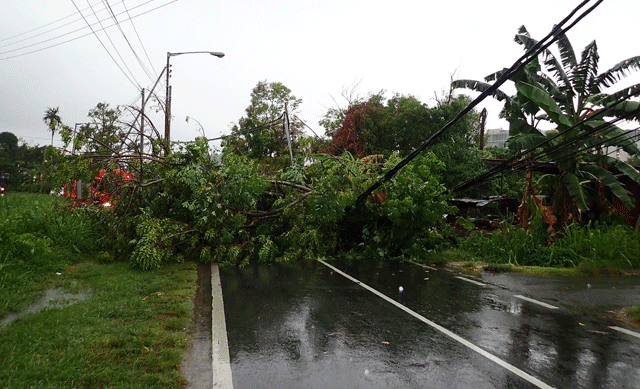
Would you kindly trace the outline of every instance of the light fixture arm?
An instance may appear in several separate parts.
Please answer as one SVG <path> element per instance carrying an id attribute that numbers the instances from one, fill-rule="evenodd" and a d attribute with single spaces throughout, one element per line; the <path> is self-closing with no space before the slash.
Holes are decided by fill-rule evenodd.
<path id="1" fill-rule="evenodd" d="M 175 53 L 167 52 L 166 77 L 166 90 L 165 113 L 165 140 L 167 143 L 167 150 L 170 150 L 170 131 L 171 109 L 171 88 L 169 82 L 171 69 L 170 68 L 170 57 L 175 56 L 186 54 L 209 54 L 218 58 L 222 58 L 226 55 L 222 52 L 202 51 L 193 51 L 191 52 L 181 52 Z"/>

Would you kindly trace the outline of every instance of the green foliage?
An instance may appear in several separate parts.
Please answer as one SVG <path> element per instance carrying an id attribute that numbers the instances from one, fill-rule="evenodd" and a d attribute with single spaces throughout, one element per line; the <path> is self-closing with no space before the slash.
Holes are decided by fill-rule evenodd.
<path id="1" fill-rule="evenodd" d="M 626 310 L 628 315 L 629 315 L 637 321 L 640 322 L 640 305 L 636 305 L 636 306 L 631 307 Z"/>
<path id="2" fill-rule="evenodd" d="M 497 90 L 492 96 L 505 103 L 501 115 L 510 122 L 510 137 L 509 146 L 515 151 L 540 148 L 539 152 L 546 153 L 550 161 L 555 162 L 560 172 L 560 179 L 555 198 L 564 200 L 562 204 L 555 204 L 556 208 L 577 208 L 584 211 L 593 199 L 584 183 L 602 184 L 608 188 L 629 208 L 632 204 L 632 199 L 617 177 L 605 170 L 613 158 L 606 160 L 600 154 L 602 146 L 612 146 L 622 148 L 631 156 L 640 153 L 637 147 L 621 129 L 612 124 L 605 124 L 605 118 L 639 120 L 639 115 L 634 111 L 640 107 L 640 103 L 630 99 L 637 93 L 636 86 L 627 87 L 613 93 L 605 93 L 604 89 L 611 86 L 633 70 L 640 70 L 640 55 L 623 61 L 603 73 L 598 74 L 599 55 L 595 41 L 586 46 L 579 61 L 566 35 L 561 34 L 556 42 L 560 56 L 559 60 L 548 48 L 511 79 L 515 84 L 518 93 L 513 97 Z M 522 25 L 515 37 L 515 41 L 529 51 L 537 42 Z M 468 88 L 481 92 L 487 90 L 490 84 L 469 80 L 457 80 L 452 85 L 457 88 Z M 636 182 L 640 184 L 640 174 L 631 165 L 617 160 L 616 167 Z M 554 139 L 547 138 L 537 127 L 542 120 L 554 126 Z M 485 82 L 495 81 L 505 70 L 486 76 Z M 560 215 L 560 224 L 564 225 L 569 222 L 568 215 L 573 212 L 565 212 Z M 585 162 L 601 164 L 600 169 Z M 566 145 L 560 149 L 553 149 L 559 145 Z M 549 140 L 544 145 L 538 146 L 544 140 Z M 613 104 L 620 99 L 622 104 Z"/>
<path id="3" fill-rule="evenodd" d="M 600 273 L 606 271 L 620 271 L 640 268 L 640 259 L 637 254 L 640 250 L 640 235 L 629 226 L 621 225 L 600 225 L 593 227 L 589 226 L 585 228 L 575 225 L 571 225 L 566 228 L 563 240 L 559 243 L 574 251 L 581 257 L 580 268 L 584 271 L 591 273 Z"/>
<path id="4" fill-rule="evenodd" d="M 525 185 L 525 174 L 522 172 L 513 172 L 513 174 L 503 175 L 498 179 L 492 181 L 489 185 L 485 185 L 482 189 L 482 193 L 486 195 L 497 195 L 517 198 L 518 199 L 522 198 Z M 513 151 L 507 148 L 495 147 L 489 147 L 491 148 L 486 148 L 481 151 L 481 158 L 492 159 L 510 159 L 513 155 Z"/>
<path id="5" fill-rule="evenodd" d="M 77 152 L 88 152 L 106 155 L 110 155 L 124 146 L 124 130 L 119 120 L 122 114 L 119 107 L 114 108 L 110 108 L 108 103 L 100 102 L 94 108 L 90 110 L 87 116 L 91 121 L 87 123 L 83 123 L 80 127 L 77 133 L 72 132 L 71 128 L 64 126 L 60 132 L 65 145 L 73 144 L 73 149 Z"/>
<path id="6" fill-rule="evenodd" d="M 135 248 L 131 256 L 131 261 L 143 270 L 160 268 L 162 264 L 172 262 L 183 262 L 183 257 L 179 254 L 174 254 L 171 248 L 181 242 L 177 238 L 185 232 L 184 226 L 177 223 L 170 219 L 147 219 L 143 217 L 143 221 L 137 223 L 136 228 L 136 235 L 140 237 L 131 241 Z"/>
<path id="7" fill-rule="evenodd" d="M 347 151 L 359 157 L 378 154 L 389 156 L 396 152 L 403 156 L 407 155 L 455 117 L 471 100 L 466 96 L 459 96 L 440 99 L 434 107 L 429 107 L 413 96 L 395 95 L 386 101 L 382 92 L 368 96 L 368 100 L 355 100 L 344 112 L 338 113 L 334 108 L 327 112 L 323 124 L 332 135 L 332 142 L 326 149 L 330 154 L 339 155 Z M 446 174 L 440 175 L 440 180 L 448 189 L 470 178 L 482 169 L 481 156 L 476 146 L 479 129 L 478 124 L 479 116 L 475 111 L 466 115 L 440 136 L 430 149 L 446 166 Z"/>
<path id="8" fill-rule="evenodd" d="M 0 134 L 0 173 L 7 178 L 8 190 L 13 191 L 35 192 L 39 190 L 37 183 L 42 171 L 42 163 L 46 147 L 30 146 L 25 143 L 19 144 L 19 139 L 12 133 L 8 132 L 4 132 Z"/>
<path id="9" fill-rule="evenodd" d="M 587 273 L 600 273 L 608 271 L 621 271 L 640 268 L 640 262 L 637 255 L 640 250 L 640 235 L 630 227 L 615 223 L 582 226 L 574 223 L 558 232 L 556 240 L 550 245 L 547 241 L 546 226 L 537 214 L 532 229 L 528 232 L 520 228 L 515 229 L 509 224 L 505 223 L 500 231 L 494 233 L 490 236 L 485 236 L 475 230 L 469 238 L 460 243 L 461 248 L 473 253 L 476 259 L 489 263 L 528 266 L 563 267 L 577 267 Z"/>
<path id="10" fill-rule="evenodd" d="M 288 143 L 281 118 L 286 108 L 292 117 L 297 111 L 303 100 L 294 96 L 291 90 L 279 82 L 269 82 L 265 81 L 258 82 L 251 94 L 251 102 L 246 111 L 246 116 L 240 119 L 238 125 L 233 127 L 234 137 L 224 141 L 223 146 L 227 152 L 232 152 L 260 160 L 269 165 L 273 165 L 278 168 L 286 166 L 289 159 Z M 294 155 L 299 154 L 300 145 L 299 140 L 303 135 L 301 122 L 291 120 L 289 128 Z"/>
<path id="11" fill-rule="evenodd" d="M 63 199 L 45 195 L 11 193 L 0 200 L 0 262 L 0 315 L 19 309 L 30 296 L 23 296 L 20 292 L 32 289 L 40 278 L 48 276 L 60 270 L 66 264 L 74 262 L 82 254 L 99 250 L 100 241 L 96 224 L 81 210 L 72 212 L 60 206 L 64 203 Z"/>
<path id="12" fill-rule="evenodd" d="M 234 265 L 244 265 L 251 261 L 287 261 L 324 256 L 346 255 L 357 257 L 375 256 L 386 258 L 403 255 L 416 257 L 434 247 L 442 238 L 434 229 L 450 209 L 445 200 L 444 190 L 438 178 L 445 166 L 431 153 L 419 157 L 385 186 L 361 209 L 355 210 L 350 208 L 359 194 L 401 159 L 396 153 L 381 165 L 372 160 L 357 159 L 347 153 L 339 157 L 320 154 L 314 156 L 314 162 L 307 166 L 294 166 L 270 174 L 260 161 L 233 153 L 224 153 L 221 165 L 213 164 L 207 141 L 199 140 L 181 148 L 167 157 L 164 164 L 151 164 L 145 168 L 151 185 L 126 189 L 113 197 L 114 208 L 94 210 L 104 227 L 106 242 L 121 254 L 128 257 L 135 266 L 145 269 L 153 269 L 175 261 L 190 259 Z"/>

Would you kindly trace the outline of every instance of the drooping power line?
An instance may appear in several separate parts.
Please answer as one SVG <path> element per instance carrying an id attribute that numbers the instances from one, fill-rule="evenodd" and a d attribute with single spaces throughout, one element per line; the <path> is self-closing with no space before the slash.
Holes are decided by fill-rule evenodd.
<path id="1" fill-rule="evenodd" d="M 360 195 L 356 200 L 355 205 L 357 205 L 364 201 L 370 194 L 391 178 L 401 169 L 415 158 L 443 133 L 447 130 L 488 96 L 492 95 L 498 88 L 526 66 L 530 62 L 537 58 L 539 54 L 545 50 L 563 34 L 570 29 L 603 2 L 603 0 L 599 0 L 592 6 L 579 15 L 566 27 L 562 27 L 570 22 L 576 13 L 587 4 L 591 0 L 585 0 L 558 24 L 554 27 L 550 33 L 531 48 L 494 82 L 487 90 L 483 92 L 451 120 L 418 147 Z"/>

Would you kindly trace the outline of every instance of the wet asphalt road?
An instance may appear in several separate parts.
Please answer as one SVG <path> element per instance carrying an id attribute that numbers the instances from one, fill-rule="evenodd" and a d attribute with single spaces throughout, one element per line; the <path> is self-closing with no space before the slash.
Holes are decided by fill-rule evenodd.
<path id="1" fill-rule="evenodd" d="M 430 269 L 407 263 L 329 262 L 336 270 L 315 261 L 293 264 L 254 264 L 242 269 L 220 269 L 233 388 L 531 388 L 542 387 L 565 388 L 640 388 L 640 338 L 615 330 L 610 325 L 639 330 L 610 321 L 596 313 L 640 302 L 640 277 L 576 278 L 503 274 L 466 275 L 444 269 Z M 386 296 L 388 301 L 346 278 L 340 270 Z M 460 337 L 472 346 L 448 336 L 447 330 Z M 540 305 L 527 299 L 533 298 L 549 305 Z M 399 308 L 394 302 L 409 309 Z"/>

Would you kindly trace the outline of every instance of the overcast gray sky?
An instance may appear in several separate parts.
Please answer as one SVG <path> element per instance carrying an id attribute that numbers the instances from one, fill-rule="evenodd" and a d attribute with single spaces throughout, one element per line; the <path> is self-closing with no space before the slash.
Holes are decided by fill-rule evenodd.
<path id="1" fill-rule="evenodd" d="M 221 59 L 201 54 L 172 57 L 172 140 L 190 140 L 199 135 L 195 121 L 185 122 L 186 115 L 202 123 L 208 138 L 230 133 L 231 126 L 243 116 L 253 87 L 261 80 L 281 82 L 303 101 L 299 116 L 320 133 L 318 121 L 333 103 L 345 104 L 340 95 L 344 88 L 359 82 L 360 95 L 385 89 L 389 98 L 393 93 L 411 94 L 430 104 L 436 95 L 449 88 L 450 77 L 478 79 L 511 64 L 523 54 L 522 48 L 512 40 L 519 26 L 524 24 L 535 39 L 541 39 L 580 2 L 576 0 L 457 0 L 451 1 L 395 0 L 391 1 L 317 0 L 0 0 L 0 132 L 10 131 L 30 144 L 49 144 L 50 136 L 42 118 L 47 107 L 60 107 L 59 113 L 66 125 L 87 122 L 87 112 L 102 101 L 114 106 L 139 103 L 140 88 L 150 88 L 166 64 L 166 52 L 219 51 L 227 55 Z M 640 54 L 640 0 L 607 0 L 567 34 L 577 54 L 594 38 L 598 44 L 601 72 L 622 60 Z M 487 128 L 507 127 L 497 119 L 500 104 L 486 102 L 490 114 Z M 92 34 L 76 5 L 89 23 L 97 23 L 94 11 L 107 29 Z M 119 19 L 122 32 L 115 26 L 104 6 L 108 4 Z M 640 83 L 640 73 L 635 73 L 619 86 Z M 156 115 L 153 122 L 161 131 L 164 127 L 161 115 Z M 155 90 L 164 98 L 164 88 Z M 58 135 L 54 144 L 62 145 Z"/>

